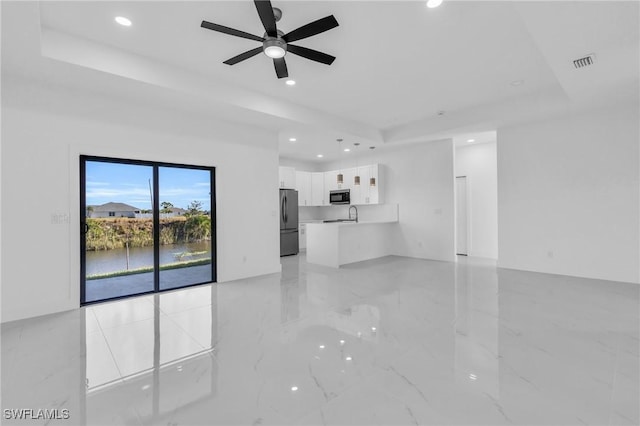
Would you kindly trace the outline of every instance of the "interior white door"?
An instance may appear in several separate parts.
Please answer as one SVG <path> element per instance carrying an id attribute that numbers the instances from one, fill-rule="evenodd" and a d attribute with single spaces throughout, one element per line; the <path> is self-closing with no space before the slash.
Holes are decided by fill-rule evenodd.
<path id="1" fill-rule="evenodd" d="M 457 176 L 456 181 L 456 254 L 461 255 L 468 255 L 468 215 L 467 192 L 467 180 L 466 176 Z"/>

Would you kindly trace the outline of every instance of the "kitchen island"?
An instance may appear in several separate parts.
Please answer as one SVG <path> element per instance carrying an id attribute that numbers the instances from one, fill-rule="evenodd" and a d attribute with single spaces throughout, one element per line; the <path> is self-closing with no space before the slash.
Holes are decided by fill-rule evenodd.
<path id="1" fill-rule="evenodd" d="M 397 223 L 397 220 L 363 221 L 357 222 L 351 221 L 324 223 L 310 223 L 306 224 L 307 240 L 307 249 L 306 254 L 308 263 L 317 264 L 337 268 L 342 265 L 391 255 L 389 243 Z"/>

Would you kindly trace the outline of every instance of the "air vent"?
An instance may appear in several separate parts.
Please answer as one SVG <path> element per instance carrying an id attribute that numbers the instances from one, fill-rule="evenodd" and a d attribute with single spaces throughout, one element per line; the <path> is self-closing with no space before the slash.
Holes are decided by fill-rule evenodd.
<path id="1" fill-rule="evenodd" d="M 575 68 L 578 69 L 590 66 L 594 64 L 595 62 L 595 57 L 594 53 L 589 55 L 575 60 L 573 62 Z"/>

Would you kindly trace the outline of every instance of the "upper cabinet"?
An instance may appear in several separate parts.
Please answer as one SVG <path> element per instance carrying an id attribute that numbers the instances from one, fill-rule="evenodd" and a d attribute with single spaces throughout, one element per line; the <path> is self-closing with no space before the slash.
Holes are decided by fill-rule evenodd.
<path id="1" fill-rule="evenodd" d="M 296 172 L 295 168 L 291 167 L 284 167 L 280 166 L 279 169 L 279 188 L 292 189 L 296 189 Z"/>
<path id="2" fill-rule="evenodd" d="M 318 206 L 329 205 L 329 194 L 331 190 L 349 189 L 351 194 L 351 205 L 383 204 L 380 187 L 380 168 L 378 164 L 357 167 L 323 172 L 314 172 L 298 171 L 291 167 L 280 167 L 280 188 L 297 189 L 299 206 Z M 338 184 L 337 177 L 340 172 L 343 176 L 343 184 Z M 360 185 L 355 185 L 355 176 L 360 176 Z M 373 177 L 374 185 L 370 185 Z"/>
<path id="3" fill-rule="evenodd" d="M 296 188 L 298 191 L 298 206 L 312 206 L 312 173 L 303 171 L 295 171 L 295 178 Z"/>
<path id="4" fill-rule="evenodd" d="M 356 175 L 360 177 L 360 184 L 356 186 L 355 182 L 352 182 L 351 195 L 351 204 L 359 205 L 366 204 L 378 204 L 382 203 L 379 196 L 380 193 L 379 188 L 379 165 L 377 164 L 371 165 L 361 166 L 357 168 L 357 173 Z M 374 186 L 371 185 L 371 179 L 374 178 Z"/>
<path id="5" fill-rule="evenodd" d="M 365 166 L 368 170 L 368 175 L 366 180 L 363 179 L 362 182 L 363 188 L 366 187 L 366 194 L 363 200 L 363 204 L 382 204 L 383 202 L 381 195 L 380 184 L 380 166 L 377 164 L 373 164 L 375 165 Z M 371 184 L 373 178 L 373 185 Z"/>
<path id="6" fill-rule="evenodd" d="M 337 190 L 341 188 L 338 187 L 337 179 L 338 171 L 332 171 L 324 172 L 324 191 L 328 194 L 324 196 L 325 202 L 324 204 L 327 205 L 329 204 L 328 196 L 329 192 L 333 190 Z"/>
<path id="7" fill-rule="evenodd" d="M 311 200 L 312 198 L 311 206 L 320 206 L 325 205 L 325 199 L 328 205 L 328 190 L 325 195 L 325 191 L 324 172 L 311 172 Z"/>
<path id="8" fill-rule="evenodd" d="M 362 166 L 357 168 L 357 172 L 354 176 L 359 176 L 360 180 L 358 186 L 353 182 L 353 188 L 351 191 L 351 204 L 368 204 L 369 194 L 369 187 L 368 187 L 370 171 L 369 170 L 369 166 Z"/>

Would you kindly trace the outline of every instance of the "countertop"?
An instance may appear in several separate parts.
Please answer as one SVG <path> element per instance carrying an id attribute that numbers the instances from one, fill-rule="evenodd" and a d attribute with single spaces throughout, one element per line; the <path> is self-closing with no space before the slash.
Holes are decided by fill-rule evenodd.
<path id="1" fill-rule="evenodd" d="M 343 226 L 365 225 L 372 224 L 381 224 L 398 223 L 398 220 L 381 220 L 379 221 L 360 221 L 356 222 L 352 221 L 340 222 L 335 222 L 323 223 L 322 221 L 316 222 L 307 222 L 307 225 L 311 224 L 326 225 L 332 226 L 336 225 Z"/>

